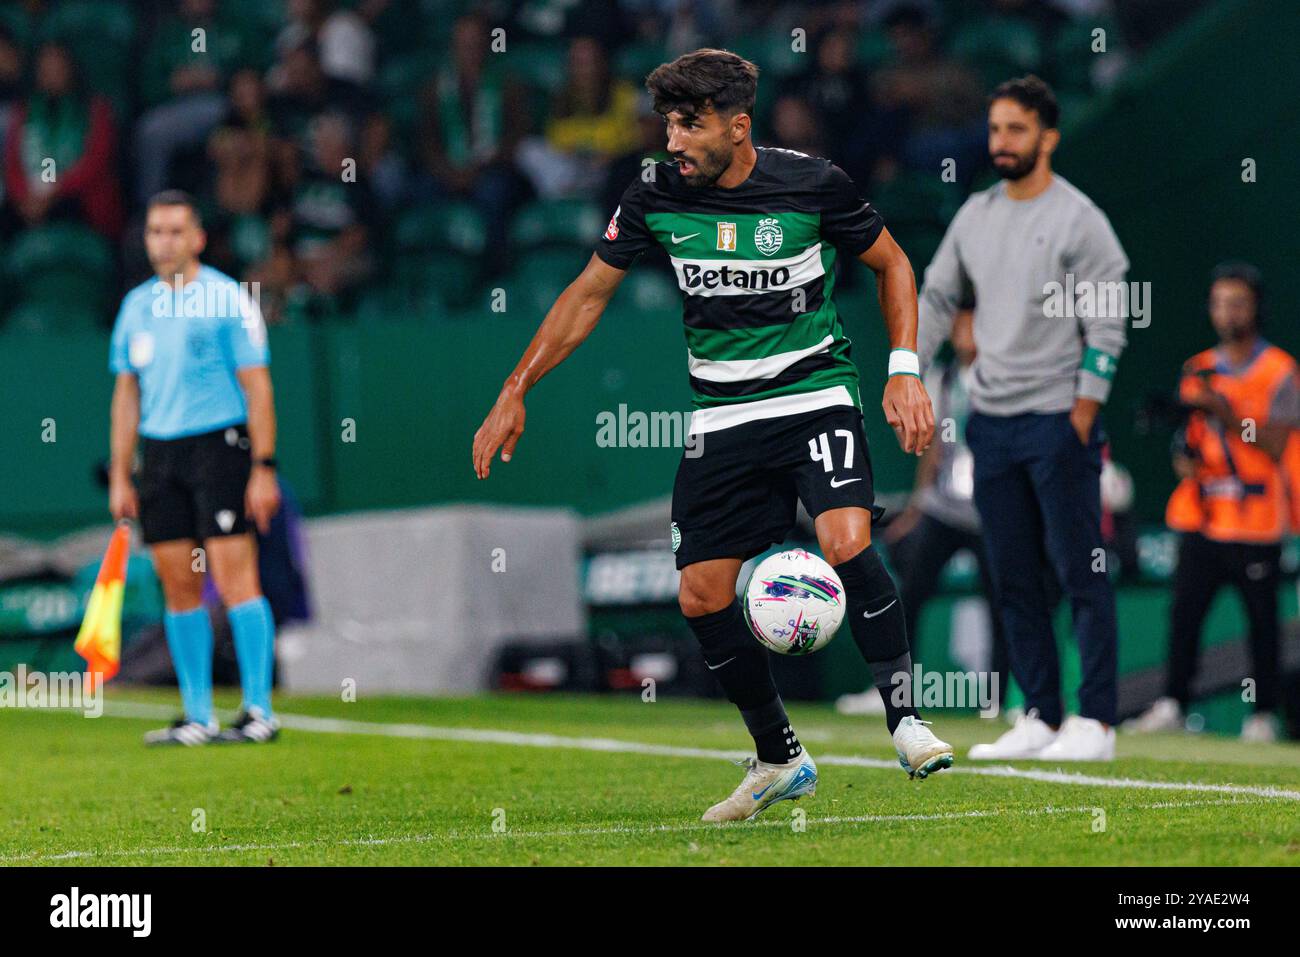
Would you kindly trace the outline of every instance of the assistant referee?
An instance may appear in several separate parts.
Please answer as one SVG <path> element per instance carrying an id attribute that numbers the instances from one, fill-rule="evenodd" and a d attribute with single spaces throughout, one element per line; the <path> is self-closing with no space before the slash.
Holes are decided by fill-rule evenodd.
<path id="1" fill-rule="evenodd" d="M 271 705 L 275 623 L 259 581 L 256 544 L 247 518 L 265 533 L 280 503 L 275 456 L 276 429 L 265 327 L 256 300 L 231 278 L 198 261 L 207 240 L 195 201 L 182 191 L 168 190 L 152 197 L 146 213 L 145 246 L 155 277 L 132 289 L 122 301 L 111 339 L 110 369 L 116 377 L 111 414 L 110 510 L 115 520 L 138 518 L 165 596 L 165 630 L 180 688 L 185 715 L 167 728 L 145 735 L 146 744 L 200 745 L 215 741 L 273 741 L 279 730 Z M 201 601 L 204 569 L 208 563 L 228 614 L 241 675 L 244 709 L 234 725 L 222 733 L 213 718 L 212 691 L 213 636 L 208 615 Z M 133 478 L 138 435 L 141 454 L 140 468 Z"/>

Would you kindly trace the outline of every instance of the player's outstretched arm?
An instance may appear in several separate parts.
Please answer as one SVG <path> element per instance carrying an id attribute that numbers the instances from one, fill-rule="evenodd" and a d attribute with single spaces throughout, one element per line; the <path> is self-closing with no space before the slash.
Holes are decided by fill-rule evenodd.
<path id="1" fill-rule="evenodd" d="M 138 499 L 131 475 L 135 454 L 140 413 L 140 393 L 138 380 L 134 372 L 119 372 L 116 377 L 111 405 L 109 488 L 109 508 L 114 521 L 138 517 Z"/>
<path id="2" fill-rule="evenodd" d="M 606 306 L 625 274 L 624 270 L 609 266 L 594 254 L 585 269 L 559 296 L 547 314 L 516 367 L 506 381 L 495 403 L 474 437 L 472 459 L 477 478 L 484 479 L 490 474 L 491 462 L 499 448 L 502 462 L 509 462 L 524 429 L 525 419 L 524 396 L 541 378 L 558 365 L 594 330 Z"/>
<path id="3" fill-rule="evenodd" d="M 916 353 L 918 312 L 915 278 L 908 258 L 889 233 L 883 228 L 876 240 L 859 258 L 876 274 L 878 296 L 892 349 L 905 349 Z M 932 404 L 918 374 L 896 374 L 888 377 L 882 404 L 885 415 L 905 452 L 920 455 L 931 445 L 934 428 Z"/>

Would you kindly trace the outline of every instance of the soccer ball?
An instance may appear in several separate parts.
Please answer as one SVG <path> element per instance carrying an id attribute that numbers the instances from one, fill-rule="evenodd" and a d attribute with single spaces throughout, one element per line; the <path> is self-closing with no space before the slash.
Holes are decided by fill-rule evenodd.
<path id="1" fill-rule="evenodd" d="M 754 636 L 766 647 L 780 654 L 808 655 L 824 647 L 832 638 L 844 618 L 845 600 L 843 585 L 833 569 L 822 559 L 806 551 L 796 549 L 775 554 L 762 561 L 754 570 L 745 588 L 745 617 Z"/>

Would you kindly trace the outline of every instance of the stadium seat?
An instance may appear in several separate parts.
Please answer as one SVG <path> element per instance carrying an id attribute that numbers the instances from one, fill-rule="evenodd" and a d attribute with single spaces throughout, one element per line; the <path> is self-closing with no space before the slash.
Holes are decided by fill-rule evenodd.
<path id="1" fill-rule="evenodd" d="M 51 334 L 70 332 L 89 332 L 102 328 L 106 321 L 106 313 L 101 313 L 78 301 L 60 302 L 40 300 L 23 303 L 14 308 L 5 319 L 4 328 L 6 334 L 12 333 L 20 335 Z"/>
<path id="2" fill-rule="evenodd" d="M 393 261 L 391 272 L 395 299 L 389 301 L 401 303 L 402 313 L 391 318 L 401 318 L 444 306 L 457 308 L 465 306 L 475 299 L 481 290 L 481 267 L 479 258 L 449 250 L 415 251 L 399 253 Z"/>
<path id="3" fill-rule="evenodd" d="M 590 250 L 552 248 L 535 252 L 524 258 L 500 285 L 507 291 L 507 313 L 532 321 L 538 320 L 550 307 L 559 295 L 581 270 Z"/>
<path id="4" fill-rule="evenodd" d="M 480 213 L 470 204 L 458 202 L 452 202 L 433 206 L 417 206 L 400 214 L 395 229 L 396 247 L 403 252 L 447 250 L 470 256 L 481 255 L 486 248 L 486 226 Z"/>
<path id="5" fill-rule="evenodd" d="M 605 214 L 593 203 L 579 199 L 537 200 L 520 209 L 512 219 L 509 236 L 513 245 L 523 248 L 530 248 L 549 245 L 577 245 L 589 248 L 605 227 Z"/>
<path id="6" fill-rule="evenodd" d="M 104 310 L 113 279 L 113 260 L 107 241 L 87 227 L 70 223 L 57 223 L 21 232 L 9 247 L 6 262 L 6 287 L 13 300 L 22 303 L 40 302 L 66 305 L 72 301 L 92 311 Z"/>

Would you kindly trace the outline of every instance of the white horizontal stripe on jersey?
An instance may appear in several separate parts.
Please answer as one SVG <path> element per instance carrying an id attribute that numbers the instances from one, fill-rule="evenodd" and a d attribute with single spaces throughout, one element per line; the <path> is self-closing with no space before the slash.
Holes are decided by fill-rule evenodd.
<path id="1" fill-rule="evenodd" d="M 834 337 L 828 334 L 819 342 L 805 349 L 776 354 L 756 359 L 720 360 L 710 360 L 697 357 L 688 350 L 688 368 L 691 376 L 703 380 L 725 383 L 740 382 L 756 379 L 773 378 L 800 360 L 825 351 L 834 341 Z"/>
<path id="2" fill-rule="evenodd" d="M 812 392 L 794 394 L 706 409 L 696 410 L 692 413 L 689 430 L 690 434 L 713 432 L 762 419 L 803 413 L 842 405 L 853 406 L 853 401 L 847 387 L 840 385 Z"/>
<path id="3" fill-rule="evenodd" d="M 751 259 L 695 259 L 670 256 L 680 288 L 684 294 L 705 297 L 755 295 L 792 290 L 825 275 L 821 254 L 823 244 L 818 241 L 797 256 L 773 260 Z"/>

